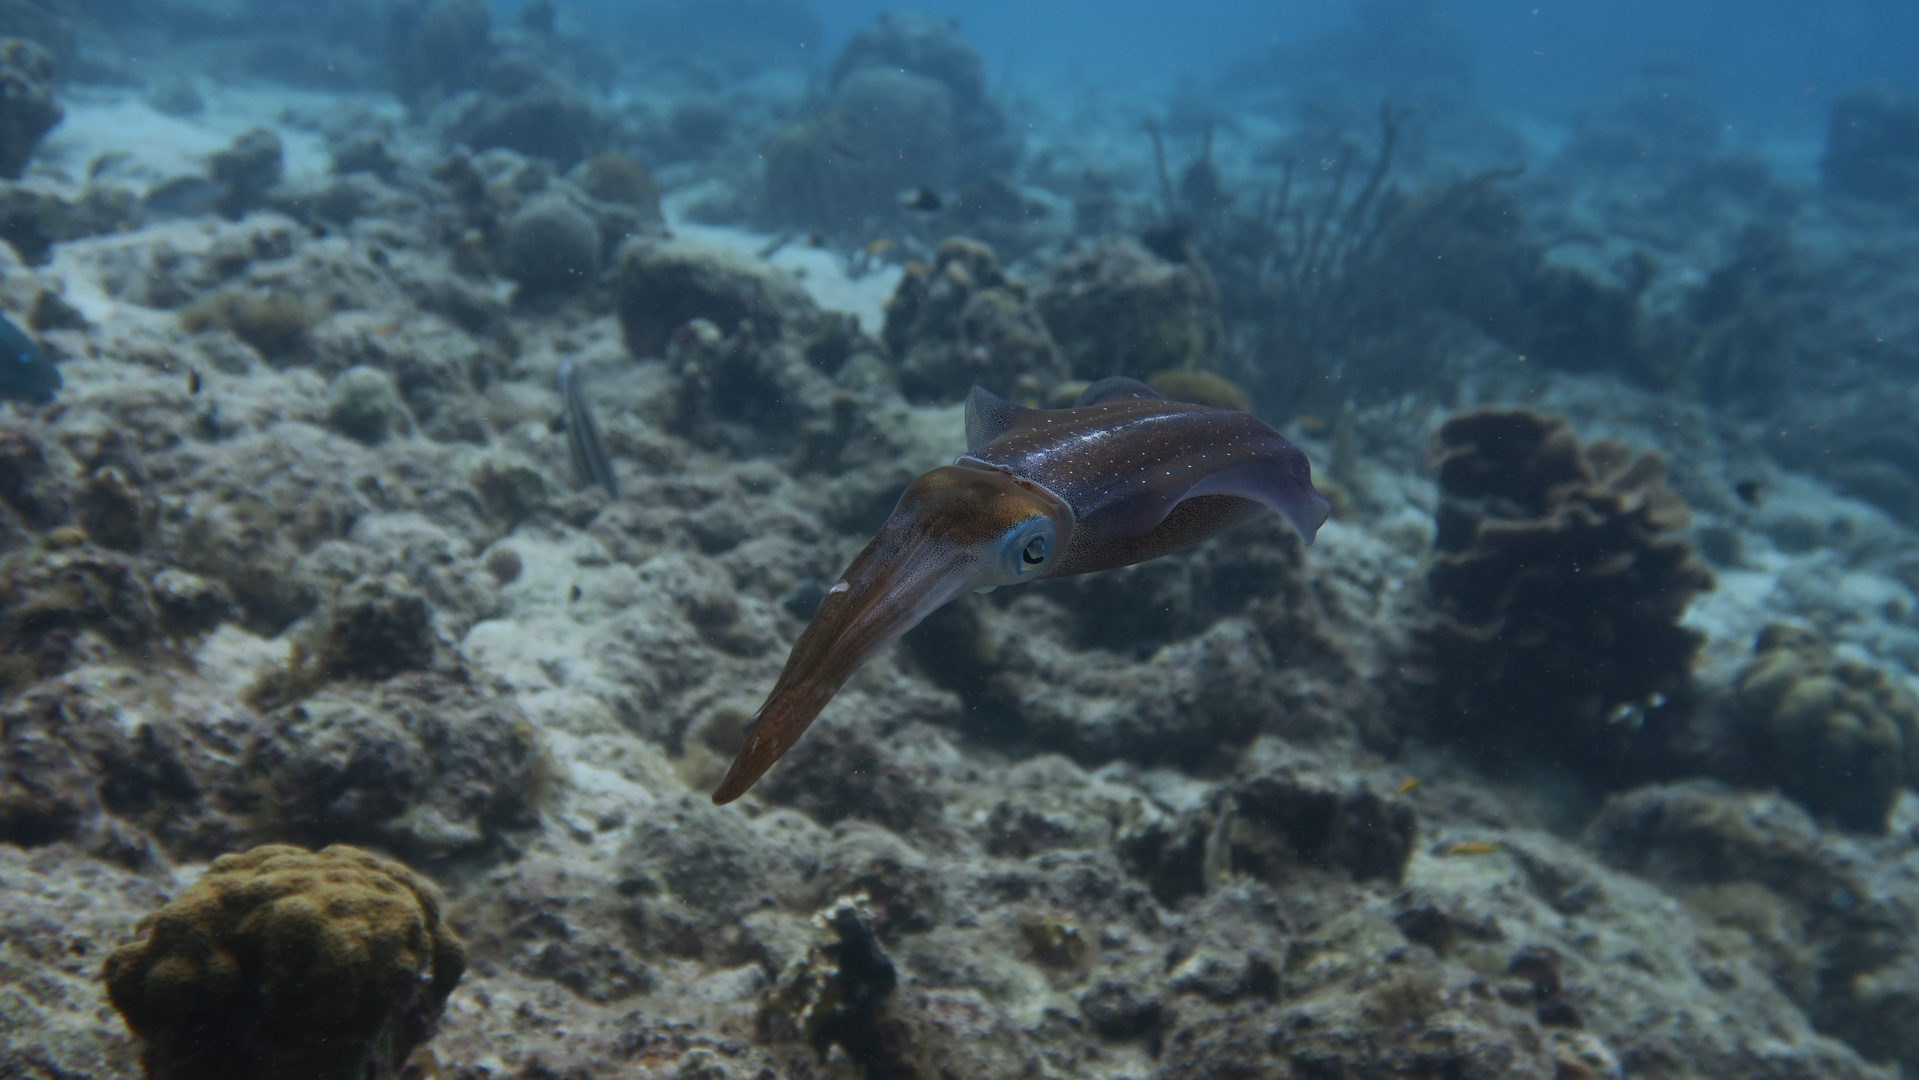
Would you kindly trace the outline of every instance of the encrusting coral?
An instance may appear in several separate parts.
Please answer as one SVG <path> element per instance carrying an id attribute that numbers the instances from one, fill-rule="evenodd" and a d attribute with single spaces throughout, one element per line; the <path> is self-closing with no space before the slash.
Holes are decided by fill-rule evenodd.
<path id="1" fill-rule="evenodd" d="M 288 845 L 268 845 L 215 860 L 203 878 L 145 921 L 143 939 L 115 950 L 104 965 L 109 1000 L 146 1044 L 143 1062 L 151 1080 L 282 1078 L 376 1080 L 397 1075 L 414 1048 L 424 1042 L 467 964 L 464 945 L 443 919 L 436 890 L 402 864 L 341 844 L 313 853 Z"/>
<path id="2" fill-rule="evenodd" d="M 1838 658 L 1823 638 L 1809 630 L 1775 622 L 1762 630 L 1755 647 L 1756 656 L 1738 680 L 1738 721 L 1751 751 L 1757 779 L 1771 783 L 1816 814 L 1829 816 L 1845 828 L 1882 833 L 1901 787 L 1919 783 L 1919 699 L 1875 666 Z"/>
<path id="3" fill-rule="evenodd" d="M 1684 713 L 1699 634 L 1678 621 L 1696 593 L 1713 588 L 1713 577 L 1679 534 L 1689 516 L 1682 500 L 1664 485 L 1665 461 L 1655 452 L 1637 456 L 1620 443 L 1600 439 L 1582 448 L 1568 423 L 1526 409 L 1486 408 L 1452 417 L 1441 426 L 1432 449 L 1441 493 L 1434 558 L 1428 581 L 1439 616 L 1423 633 L 1436 676 L 1435 722 L 1446 737 L 1567 764 L 1601 775 L 1644 765 L 1667 728 Z"/>

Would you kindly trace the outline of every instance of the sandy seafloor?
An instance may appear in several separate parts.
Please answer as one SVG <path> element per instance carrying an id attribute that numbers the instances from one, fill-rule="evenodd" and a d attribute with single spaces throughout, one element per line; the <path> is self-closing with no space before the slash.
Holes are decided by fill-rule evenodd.
<path id="1" fill-rule="evenodd" d="M 794 756 L 738 805 L 715 809 L 705 797 L 803 625 L 787 599 L 835 576 L 904 481 L 961 451 L 959 407 L 911 404 L 854 360 L 836 380 L 767 344 L 751 363 L 798 419 L 769 421 L 764 439 L 715 433 L 685 387 L 703 354 L 633 355 L 607 296 L 515 304 L 511 283 L 449 268 L 445 193 L 412 176 L 348 225 L 316 230 L 267 205 L 235 221 L 200 216 L 59 243 L 41 267 L 0 246 L 0 307 L 20 321 L 43 291 L 62 295 L 80 319 L 44 334 L 66 378 L 55 406 L 5 406 L 9 461 L 49 511 L 14 528 L 9 604 L 62 567 L 129 591 L 224 589 L 225 614 L 176 634 L 153 597 L 88 607 L 68 652 L 7 692 L 5 782 L 54 808 L 55 826 L 0 844 L 0 1071 L 24 1077 L 136 1077 L 136 1047 L 100 988 L 100 960 L 219 854 L 267 841 L 352 842 L 399 856 L 439 881 L 473 960 L 429 1045 L 440 1076 L 474 1077 L 1896 1077 L 1919 1053 L 1919 795 L 1899 794 L 1883 836 L 1825 826 L 1778 791 L 1683 775 L 1605 793 L 1565 770 L 1499 770 L 1445 745 L 1392 734 L 1418 697 L 1407 679 L 1439 496 L 1421 458 L 1441 408 L 1364 416 L 1350 507 L 1304 552 L 1275 517 L 1164 563 L 1085 582 L 968 598 L 921 643 L 889 649 L 853 679 Z M 1919 691 L 1919 602 L 1901 571 L 1915 538 L 1880 510 L 1772 462 L 1746 424 L 1609 378 L 1517 369 L 1469 385 L 1456 406 L 1518 399 L 1569 418 L 1579 434 L 1664 453 L 1698 534 L 1735 535 L 1739 552 L 1683 617 L 1704 639 L 1695 672 L 1704 710 L 1725 709 L 1762 626 L 1791 619 Z M 201 116 L 168 118 L 125 91 L 75 87 L 26 184 L 72 193 L 103 153 L 126 151 L 101 176 L 137 189 L 188 172 L 248 127 L 279 130 L 287 190 L 328 183 L 325 127 L 347 112 L 398 124 L 391 100 L 247 88 L 211 92 Z M 834 939 L 817 915 L 853 896 L 899 974 L 884 1013 L 890 1055 L 859 1061 L 790 1018 L 796 973 Z M 903 271 L 893 260 L 855 279 L 836 250 L 789 242 L 770 261 L 822 311 L 850 314 L 876 336 Z M 181 311 L 232 289 L 291 292 L 318 313 L 302 344 L 278 357 Z M 583 366 L 623 489 L 617 501 L 574 483 L 552 385 L 563 356 Z M 366 611 L 394 641 L 285 699 L 259 689 L 302 660 L 341 612 Z M 390 434 L 371 445 L 342 432 L 342 373 L 357 365 L 389 372 Z M 754 258 L 772 234 L 686 219 L 699 180 L 665 194 L 667 227 L 684 242 Z M 1073 611 L 1166 605 L 1168 631 L 1133 648 L 1101 644 Z M 806 466 L 798 446 L 831 427 L 836 394 L 858 413 L 832 465 Z M 1325 425 L 1271 415 L 1321 463 L 1335 451 Z M 109 549 L 96 542 L 102 516 L 130 515 L 140 539 Z M 439 150 L 399 129 L 390 143 L 423 172 Z M 1269 595 L 1237 595 L 1227 566 L 1260 565 Z M 1380 820 L 1415 822 L 1383 859 L 1367 839 Z M 1517 956 L 1550 949 L 1564 986 L 1547 988 Z M 1304 839 L 1310 813 L 1331 814 L 1353 837 Z M 1160 753 L 1196 728 L 1219 737 L 1217 751 Z M 980 713 L 995 692 L 1026 703 L 1012 719 Z"/>

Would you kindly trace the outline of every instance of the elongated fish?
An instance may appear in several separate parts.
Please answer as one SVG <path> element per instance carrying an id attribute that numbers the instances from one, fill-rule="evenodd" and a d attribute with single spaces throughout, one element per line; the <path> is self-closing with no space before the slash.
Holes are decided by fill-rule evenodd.
<path id="1" fill-rule="evenodd" d="M 618 498 L 617 481 L 601 440 L 595 419 L 584 394 L 581 377 L 571 360 L 565 360 L 559 365 L 557 379 L 564 406 L 564 423 L 570 459 L 578 482 L 582 487 L 599 485 L 610 498 Z"/>

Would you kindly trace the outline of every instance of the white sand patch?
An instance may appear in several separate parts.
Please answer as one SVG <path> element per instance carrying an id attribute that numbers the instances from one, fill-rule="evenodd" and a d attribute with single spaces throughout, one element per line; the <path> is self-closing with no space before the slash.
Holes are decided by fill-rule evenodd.
<path id="1" fill-rule="evenodd" d="M 255 126 L 272 130 L 281 138 L 287 178 L 298 179 L 323 174 L 331 162 L 324 138 L 316 131 L 289 125 L 288 117 L 318 117 L 353 112 L 400 117 L 398 104 L 378 96 L 310 92 L 281 86 L 202 87 L 206 107 L 194 117 L 176 117 L 154 110 L 136 89 L 76 87 L 61 96 L 66 118 L 48 136 L 37 155 L 34 173 L 50 179 L 78 182 L 85 179 L 88 168 L 103 155 L 118 152 L 129 156 L 112 167 L 111 177 L 130 184 L 150 185 L 184 175 L 203 174 L 209 156 Z"/>
<path id="2" fill-rule="evenodd" d="M 893 295 L 904 272 L 896 265 L 879 265 L 857 277 L 849 275 L 844 256 L 835 249 L 815 247 L 797 241 L 784 245 L 766 261 L 793 274 L 822 308 L 854 315 L 865 332 L 877 335 L 884 324 L 886 300 Z M 679 212 L 679 204 L 694 193 L 691 189 L 667 196 L 662 207 L 672 232 L 685 239 L 756 257 L 776 239 L 774 234 L 757 232 L 741 227 L 705 225 L 686 221 Z"/>

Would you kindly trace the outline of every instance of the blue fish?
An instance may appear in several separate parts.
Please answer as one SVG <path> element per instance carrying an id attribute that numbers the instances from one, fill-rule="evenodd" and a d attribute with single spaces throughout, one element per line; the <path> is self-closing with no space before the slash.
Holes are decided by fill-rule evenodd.
<path id="1" fill-rule="evenodd" d="M 63 381 L 58 369 L 39 343 L 27 332 L 5 316 L 0 315 L 0 399 L 25 401 L 43 405 L 52 402 Z"/>

